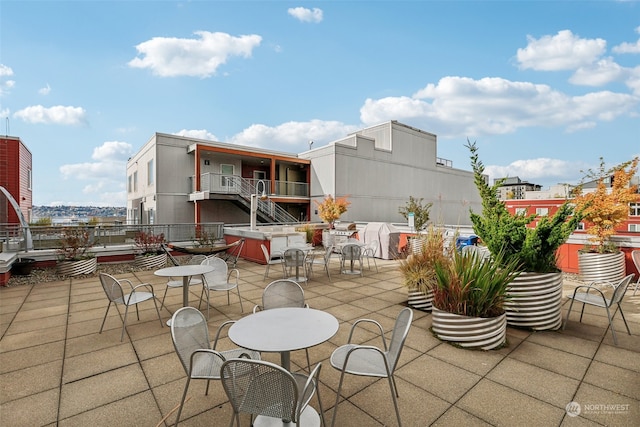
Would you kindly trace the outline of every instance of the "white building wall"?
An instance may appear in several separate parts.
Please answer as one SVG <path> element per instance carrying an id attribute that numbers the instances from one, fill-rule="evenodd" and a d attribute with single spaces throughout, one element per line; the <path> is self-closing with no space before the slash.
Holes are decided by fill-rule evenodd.
<path id="1" fill-rule="evenodd" d="M 432 202 L 431 221 L 449 225 L 470 225 L 469 208 L 481 212 L 481 200 L 471 172 L 437 165 L 437 145 L 436 136 L 395 122 L 388 122 L 358 132 L 328 146 L 302 153 L 299 157 L 311 159 L 313 174 L 311 186 L 314 199 L 321 200 L 326 193 L 339 197 L 347 197 L 351 204 L 340 221 L 404 222 L 404 218 L 398 213 L 398 209 L 404 206 L 411 196 L 424 199 L 424 203 Z M 313 204 L 311 221 L 320 221 Z M 332 175 L 336 181 L 332 193 L 330 185 Z M 315 185 L 320 185 L 324 193 L 319 195 Z M 335 165 L 332 169 L 329 162 Z"/>

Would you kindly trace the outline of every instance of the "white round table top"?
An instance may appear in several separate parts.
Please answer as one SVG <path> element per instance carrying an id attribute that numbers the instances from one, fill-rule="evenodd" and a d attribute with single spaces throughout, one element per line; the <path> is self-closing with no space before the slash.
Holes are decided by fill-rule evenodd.
<path id="1" fill-rule="evenodd" d="M 323 311 L 307 308 L 276 308 L 255 313 L 242 318 L 231 326 L 228 333 L 230 339 L 239 346 L 252 350 L 268 352 L 278 352 L 299 350 L 317 345 L 331 338 L 338 330 L 339 322 L 332 314 Z"/>
<path id="2" fill-rule="evenodd" d="M 164 277 L 191 276 L 205 274 L 210 272 L 214 270 L 214 267 L 209 265 L 203 265 L 185 265 L 168 267 L 160 269 L 154 272 L 155 275 Z"/>

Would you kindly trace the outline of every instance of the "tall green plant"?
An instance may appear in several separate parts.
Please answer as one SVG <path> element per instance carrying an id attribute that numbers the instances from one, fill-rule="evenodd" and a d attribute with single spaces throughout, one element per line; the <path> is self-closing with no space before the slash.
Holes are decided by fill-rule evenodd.
<path id="1" fill-rule="evenodd" d="M 420 241 L 420 247 L 418 251 L 408 256 L 407 259 L 401 260 L 399 269 L 403 277 L 403 285 L 410 289 L 416 289 L 421 292 L 426 293 L 434 288 L 436 280 L 435 275 L 435 266 L 436 262 L 444 262 L 450 258 L 452 250 L 445 245 L 445 241 L 444 230 L 438 229 L 432 225 L 427 228 L 427 233 L 421 236 Z"/>
<path id="2" fill-rule="evenodd" d="M 409 214 L 413 212 L 414 220 L 414 228 L 418 232 L 425 228 L 430 218 L 430 210 L 433 204 L 434 203 L 427 203 L 423 204 L 423 198 L 415 198 L 411 195 L 404 207 L 400 207 L 398 211 L 405 219 L 409 219 Z"/>
<path id="3" fill-rule="evenodd" d="M 509 299 L 508 286 L 518 275 L 517 268 L 517 260 L 513 259 L 506 261 L 502 259 L 499 253 L 493 260 L 485 261 L 474 251 L 468 251 L 463 253 L 456 252 L 451 260 L 436 262 L 435 267 L 436 286 L 434 290 L 433 305 L 440 310 L 459 315 L 488 318 L 498 316 L 504 313 L 504 304 Z"/>
<path id="4" fill-rule="evenodd" d="M 502 179 L 490 187 L 484 176 L 484 164 L 479 160 L 477 144 L 468 141 L 467 147 L 471 153 L 471 164 L 474 174 L 474 182 L 480 193 L 482 201 L 482 215 L 470 211 L 470 217 L 476 233 L 494 256 L 501 252 L 503 262 L 508 263 L 515 259 L 521 271 L 544 273 L 555 272 L 559 271 L 556 258 L 556 251 L 568 238 L 576 228 L 581 218 L 580 212 L 575 212 L 569 200 L 562 204 L 552 217 L 542 217 L 535 228 L 527 226 L 536 218 L 535 214 L 528 215 L 510 214 L 505 205 L 498 197 L 498 187 L 503 183 Z"/>

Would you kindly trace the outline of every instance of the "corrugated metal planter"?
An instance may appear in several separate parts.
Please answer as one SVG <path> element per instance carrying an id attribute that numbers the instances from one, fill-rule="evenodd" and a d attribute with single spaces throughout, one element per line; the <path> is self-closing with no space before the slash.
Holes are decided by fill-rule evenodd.
<path id="1" fill-rule="evenodd" d="M 161 254 L 151 255 L 140 255 L 135 257 L 134 265 L 139 268 L 145 269 L 149 269 L 160 268 L 165 267 L 167 262 L 167 256 L 166 252 Z"/>
<path id="2" fill-rule="evenodd" d="M 490 318 L 484 318 L 463 316 L 446 312 L 433 307 L 432 310 L 432 329 L 438 338 L 442 340 L 451 342 L 465 348 L 473 348 L 487 350 L 499 348 L 505 344 L 506 340 L 506 314 Z"/>
<path id="3" fill-rule="evenodd" d="M 432 307 L 433 293 L 432 289 L 425 293 L 414 288 L 408 290 L 408 305 L 415 309 L 426 311 L 431 311 Z"/>
<path id="4" fill-rule="evenodd" d="M 82 260 L 72 261 L 64 261 L 58 262 L 56 267 L 58 275 L 67 276 L 71 276 L 96 273 L 97 265 L 97 257 L 93 257 Z"/>
<path id="5" fill-rule="evenodd" d="M 604 253 L 578 252 L 579 276 L 581 281 L 588 282 L 617 282 L 624 278 L 626 270 L 625 265 L 625 256 L 624 252 L 620 251 L 615 253 Z"/>
<path id="6" fill-rule="evenodd" d="M 535 330 L 558 330 L 562 323 L 562 290 L 563 280 L 562 273 L 537 273 L 523 272 L 509 286 L 508 295 L 512 298 L 505 305 L 508 325 L 529 328 Z"/>

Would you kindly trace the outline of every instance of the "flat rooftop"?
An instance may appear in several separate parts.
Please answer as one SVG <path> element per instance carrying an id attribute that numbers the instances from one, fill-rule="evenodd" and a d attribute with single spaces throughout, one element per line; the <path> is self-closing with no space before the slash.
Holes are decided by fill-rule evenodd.
<path id="1" fill-rule="evenodd" d="M 597 426 L 637 426 L 640 422 L 640 293 L 629 289 L 622 305 L 632 334 L 628 336 L 619 313 L 614 320 L 619 345 L 614 345 L 604 309 L 586 308 L 582 324 L 575 306 L 565 331 L 534 331 L 508 327 L 508 346 L 496 351 L 478 351 L 462 349 L 436 339 L 431 332 L 431 313 L 414 310 L 414 319 L 396 373 L 402 422 L 406 426 L 522 426 Z M 172 345 L 169 327 L 161 327 L 151 302 L 141 305 L 140 322 L 131 311 L 124 340 L 120 342 L 121 321 L 112 307 L 103 334 L 97 334 L 108 303 L 96 276 L 55 282 L 0 288 L 0 426 L 172 426 L 185 383 L 185 374 Z M 340 275 L 337 257 L 331 265 L 332 282 L 318 269 L 310 281 L 302 285 L 310 307 L 331 312 L 340 322 L 339 332 L 327 342 L 309 349 L 312 365 L 322 361 L 320 388 L 327 424 L 331 421 L 339 376 L 328 360 L 333 350 L 346 342 L 350 325 L 359 318 L 374 318 L 389 332 L 399 311 L 406 306 L 407 296 L 396 261 L 377 260 L 379 271 L 365 270 L 364 277 Z M 387 380 L 346 376 L 336 426 L 396 426 L 396 420 Z M 260 301 L 263 288 L 272 280 L 279 278 L 280 270 L 272 266 L 269 280 L 263 280 L 265 266 L 241 260 L 239 265 L 244 314 L 234 294 L 229 306 L 224 292 L 213 293 L 209 324 L 211 336 L 222 322 L 248 315 Z M 206 382 L 193 380 L 180 424 L 187 426 L 227 426 L 231 418 L 231 408 L 220 382 L 212 382 L 208 396 L 204 392 Z M 161 298 L 167 279 L 154 276 L 151 270 L 116 275 L 136 283 L 152 283 Z M 173 312 L 183 305 L 181 289 L 169 289 L 166 304 Z M 304 350 L 291 354 L 293 370 L 307 368 Z M 566 276 L 564 283 L 563 313 L 568 309 L 566 297 L 578 283 Z M 569 416 L 565 408 L 571 401 L 580 404 L 580 416 Z M 190 304 L 197 306 L 201 287 L 191 287 Z M 263 353 L 263 359 L 279 364 L 279 354 Z M 165 322 L 171 315 L 165 308 L 160 312 Z M 225 338 L 219 348 L 234 345 Z M 363 343 L 380 345 L 366 336 Z M 310 404 L 318 409 L 315 397 Z M 248 418 L 242 418 L 243 425 L 248 425 Z"/>

